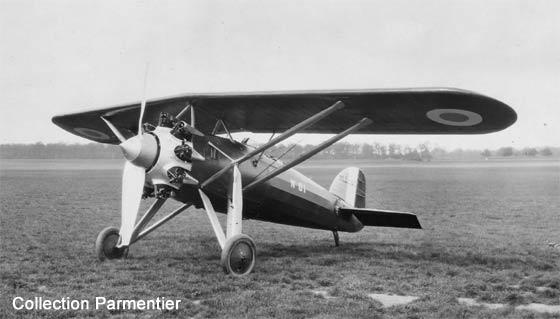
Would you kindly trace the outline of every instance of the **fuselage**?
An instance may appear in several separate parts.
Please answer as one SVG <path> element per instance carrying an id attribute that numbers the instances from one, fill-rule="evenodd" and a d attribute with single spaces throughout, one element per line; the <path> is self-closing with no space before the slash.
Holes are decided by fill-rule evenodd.
<path id="1" fill-rule="evenodd" d="M 363 226 L 354 216 L 341 217 L 337 213 L 337 207 L 346 205 L 342 200 L 309 178 L 294 169 L 290 169 L 254 188 L 243 192 L 243 218 L 312 228 L 353 232 L 359 231 Z M 220 170 L 231 163 L 231 159 L 238 159 L 253 149 L 249 146 L 226 138 L 214 136 L 193 136 L 192 142 L 194 147 L 205 159 L 201 161 L 194 160 L 189 174 L 201 183 Z M 276 160 L 263 154 L 262 156 L 257 155 L 239 165 L 243 187 L 255 180 L 284 165 L 281 161 Z M 204 190 L 210 198 L 216 211 L 223 213 L 227 212 L 227 196 L 232 174 L 228 173 L 207 185 Z M 192 203 L 197 207 L 202 207 L 202 202 L 197 191 L 198 185 L 190 184 L 184 184 L 175 195 L 176 200 Z M 225 155 L 210 146 L 209 141 L 222 151 Z"/>

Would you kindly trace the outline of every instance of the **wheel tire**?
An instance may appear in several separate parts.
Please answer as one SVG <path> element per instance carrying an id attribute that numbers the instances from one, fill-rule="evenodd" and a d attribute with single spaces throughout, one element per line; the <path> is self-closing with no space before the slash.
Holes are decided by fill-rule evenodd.
<path id="1" fill-rule="evenodd" d="M 127 249 L 125 248 L 117 248 L 116 245 L 118 244 L 120 236 L 119 231 L 116 227 L 107 227 L 101 231 L 98 235 L 96 240 L 95 247 L 96 254 L 99 260 L 102 261 L 106 259 L 114 259 L 121 258 L 124 256 Z"/>
<path id="2" fill-rule="evenodd" d="M 221 262 L 224 272 L 233 276 L 240 277 L 251 273 L 255 265 L 256 259 L 256 247 L 253 240 L 249 236 L 242 234 L 234 236 L 227 241 L 221 255 Z"/>

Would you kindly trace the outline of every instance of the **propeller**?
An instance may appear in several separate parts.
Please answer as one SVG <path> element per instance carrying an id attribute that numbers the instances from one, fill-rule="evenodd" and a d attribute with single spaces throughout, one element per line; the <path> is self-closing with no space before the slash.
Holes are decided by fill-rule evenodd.
<path id="1" fill-rule="evenodd" d="M 145 180 L 146 169 L 155 159 L 156 155 L 148 156 L 146 161 L 145 150 L 154 148 L 147 145 L 154 144 L 156 150 L 154 136 L 144 137 L 142 125 L 147 100 L 143 98 L 140 108 L 140 112 L 138 122 L 138 134 L 135 136 L 123 142 L 119 145 L 127 161 L 124 166 L 122 180 L 121 213 L 121 229 L 120 227 L 121 246 L 128 246 L 132 238 L 142 197 Z M 148 142 L 152 139 L 152 143 Z"/>
<path id="2" fill-rule="evenodd" d="M 165 130 L 158 133 L 145 133 L 143 127 L 143 121 L 146 109 L 146 100 L 145 96 L 146 86 L 146 77 L 144 80 L 144 97 L 141 101 L 138 120 L 138 129 L 136 135 L 127 139 L 123 135 L 109 119 L 101 117 L 120 142 L 119 146 L 126 160 L 123 170 L 122 181 L 122 191 L 120 240 L 119 247 L 128 247 L 133 240 L 135 235 L 136 222 L 146 180 L 146 170 L 154 166 L 157 162 L 161 148 L 158 142 L 158 138 L 162 138 L 163 134 L 171 134 L 181 140 L 182 134 L 204 135 L 194 128 L 194 111 L 190 103 L 184 111 L 179 114 L 184 113 L 189 109 L 191 110 L 191 125 L 170 118 L 170 124 L 176 124 L 168 133 Z M 193 149 L 192 146 L 186 145 L 186 139 L 178 142 L 180 145 L 174 146 L 176 160 L 191 161 L 192 159 L 201 160 L 205 159 Z M 239 197 L 237 193 L 241 190 L 241 185 L 237 185 L 233 198 L 235 202 L 234 206 L 236 211 L 240 210 Z M 181 147 L 185 148 L 185 154 L 188 154 L 188 159 L 181 159 L 182 150 Z M 170 127 L 166 125 L 161 124 L 161 117 L 167 113 L 163 113 L 160 117 L 160 125 Z M 168 137 L 163 137 L 163 141 L 169 141 Z M 168 158 L 171 166 L 173 161 Z M 174 133 L 174 130 L 182 130 Z"/>
<path id="3" fill-rule="evenodd" d="M 120 234 L 121 240 L 120 245 L 125 247 L 129 245 L 132 238 L 142 197 L 145 180 L 146 168 L 153 160 L 146 161 L 144 156 L 145 150 L 152 148 L 146 144 L 152 144 L 157 142 L 148 143 L 154 137 L 144 137 L 142 126 L 142 122 L 146 103 L 144 98 L 141 104 L 140 113 L 138 123 L 138 134 L 122 142 L 119 146 L 127 160 L 124 165 L 122 179 L 121 212 L 121 223 Z M 112 124 L 108 124 L 110 128 L 116 130 Z"/>
<path id="4" fill-rule="evenodd" d="M 128 246 L 131 242 L 143 193 L 146 176 L 146 169 L 152 165 L 157 158 L 157 142 L 154 136 L 148 134 L 144 134 L 143 127 L 143 121 L 146 105 L 145 91 L 148 66 L 146 66 L 146 75 L 144 81 L 144 96 L 141 102 L 138 123 L 138 132 L 136 136 L 126 139 L 110 121 L 103 117 L 102 118 L 121 143 L 119 144 L 124 156 L 127 160 L 124 165 L 122 179 L 121 214 L 121 222 L 120 235 L 121 239 L 120 246 Z"/>

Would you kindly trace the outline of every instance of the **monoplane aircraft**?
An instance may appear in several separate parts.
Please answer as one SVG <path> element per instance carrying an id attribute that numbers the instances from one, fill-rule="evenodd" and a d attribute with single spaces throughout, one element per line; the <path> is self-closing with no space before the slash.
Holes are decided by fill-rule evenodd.
<path id="1" fill-rule="evenodd" d="M 349 134 L 468 134 L 489 133 L 504 129 L 516 121 L 516 112 L 502 102 L 470 91 L 446 88 L 425 89 L 238 93 L 216 94 L 187 94 L 54 117 L 53 122 L 71 133 L 101 143 L 118 144 L 126 159 L 122 179 L 121 228 L 109 227 L 99 233 L 96 243 L 96 255 L 101 260 L 126 257 L 130 246 L 189 207 L 204 208 L 222 251 L 221 262 L 225 272 L 239 277 L 253 271 L 256 259 L 256 248 L 253 240 L 242 232 L 242 219 L 253 219 L 270 222 L 332 231 L 338 246 L 338 232 L 356 232 L 367 226 L 421 228 L 417 216 L 411 213 L 365 208 L 366 183 L 364 174 L 359 168 L 351 167 L 339 172 L 328 191 L 293 168 Z M 265 151 L 296 133 L 326 133 L 335 135 L 288 163 L 266 155 Z M 269 142 L 257 147 L 250 146 L 244 141 L 237 141 L 230 135 L 235 132 L 271 133 Z M 169 198 L 182 202 L 182 206 L 149 226 L 150 220 Z M 142 198 L 155 198 L 145 214 L 138 214 Z M 225 234 L 215 212 L 227 213 Z"/>

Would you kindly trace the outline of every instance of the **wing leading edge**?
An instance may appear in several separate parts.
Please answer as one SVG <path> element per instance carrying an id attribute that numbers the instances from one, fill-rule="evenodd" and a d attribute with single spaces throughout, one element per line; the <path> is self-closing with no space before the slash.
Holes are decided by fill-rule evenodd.
<path id="1" fill-rule="evenodd" d="M 374 123 L 360 130 L 359 134 L 478 134 L 499 131 L 513 124 L 517 117 L 515 111 L 507 105 L 495 99 L 469 91 L 447 88 L 433 88 L 429 89 L 402 89 L 380 90 L 236 93 L 204 94 L 189 94 L 173 97 L 149 100 L 146 107 L 144 118 L 146 122 L 157 123 L 160 112 L 176 114 L 188 104 L 193 105 L 196 111 L 196 128 L 207 134 L 211 132 L 217 119 L 224 120 L 231 132 L 249 131 L 256 133 L 282 132 L 339 101 L 345 102 L 346 107 L 301 132 L 302 133 L 338 133 L 365 117 L 370 118 Z M 55 116 L 53 122 L 69 132 L 97 142 L 119 144 L 118 140 L 100 117 L 105 117 L 123 132 L 131 136 L 136 134 L 137 126 L 136 120 L 140 111 L 140 102 L 77 113 Z"/>

